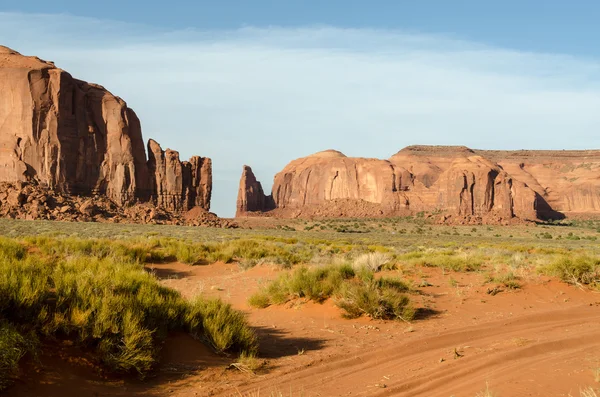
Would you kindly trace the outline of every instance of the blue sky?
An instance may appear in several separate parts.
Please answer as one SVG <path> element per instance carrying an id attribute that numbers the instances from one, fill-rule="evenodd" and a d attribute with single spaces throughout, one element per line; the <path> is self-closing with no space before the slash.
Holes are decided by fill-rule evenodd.
<path id="1" fill-rule="evenodd" d="M 600 148 L 600 49 L 595 38 L 600 37 L 600 3 L 591 1 L 363 1 L 347 0 L 311 1 L 112 1 L 92 2 L 59 0 L 18 2 L 0 1 L 0 42 L 25 54 L 51 60 L 77 77 L 101 84 L 125 99 L 141 118 L 145 138 L 155 138 L 165 147 L 179 150 L 183 159 L 195 154 L 214 158 L 213 210 L 223 216 L 233 216 L 241 165 L 250 164 L 268 191 L 274 176 L 289 160 L 331 147 L 353 156 L 386 158 L 409 144 L 463 144 L 475 148 L 522 149 Z"/>
<path id="2" fill-rule="evenodd" d="M 166 1 L 104 0 L 100 2 L 75 0 L 31 1 L 4 0 L 6 5 L 0 7 L 6 11 L 17 11 L 31 13 L 66 13 L 74 15 L 146 24 L 167 29 L 235 29 L 245 25 L 256 26 L 285 26 L 330 25 L 339 27 L 397 29 L 407 31 L 446 34 L 496 45 L 531 51 L 558 52 L 586 55 L 600 55 L 600 47 L 594 42 L 599 31 L 600 3 L 592 0 L 525 0 L 484 1 L 478 0 L 301 0 L 215 0 L 209 1 L 175 0 Z"/>

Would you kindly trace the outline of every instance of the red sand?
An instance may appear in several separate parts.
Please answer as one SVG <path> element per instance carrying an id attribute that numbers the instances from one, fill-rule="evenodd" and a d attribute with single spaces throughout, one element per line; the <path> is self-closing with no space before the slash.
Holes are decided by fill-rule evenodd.
<path id="1" fill-rule="evenodd" d="M 600 294 L 544 278 L 532 280 L 520 290 L 502 292 L 494 296 L 488 295 L 482 274 L 456 273 L 451 275 L 459 284 L 451 287 L 448 276 L 437 269 L 425 269 L 433 286 L 421 288 L 421 294 L 411 296 L 417 306 L 430 308 L 429 316 L 411 323 L 374 321 L 367 318 L 345 321 L 331 301 L 323 304 L 296 302 L 260 310 L 248 308 L 246 298 L 262 284 L 277 275 L 276 267 L 260 266 L 241 272 L 236 264 L 218 264 L 195 267 L 175 263 L 152 266 L 165 285 L 178 289 L 187 297 L 202 294 L 220 297 L 247 312 L 261 339 L 261 356 L 268 360 L 267 370 L 257 376 L 226 369 L 232 359 L 215 355 L 187 335 L 176 335 L 169 339 L 163 351 L 163 362 L 155 377 L 144 382 L 104 378 L 88 360 L 71 358 L 78 354 L 69 346 L 54 347 L 55 351 L 42 357 L 43 368 L 38 372 L 28 371 L 28 376 L 8 392 L 6 396 L 181 396 L 226 396 L 250 393 L 268 396 L 275 390 L 294 396 L 473 396 L 488 385 L 499 396 L 579 396 L 579 388 L 595 385 L 594 370 L 600 366 Z"/>

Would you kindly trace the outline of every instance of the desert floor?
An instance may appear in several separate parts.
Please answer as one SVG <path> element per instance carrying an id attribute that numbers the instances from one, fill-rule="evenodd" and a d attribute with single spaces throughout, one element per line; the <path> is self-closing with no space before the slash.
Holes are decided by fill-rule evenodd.
<path id="1" fill-rule="evenodd" d="M 596 386 L 600 376 L 600 293 L 592 287 L 568 283 L 533 272 L 521 275 L 519 289 L 492 288 L 482 271 L 454 272 L 434 267 L 388 270 L 383 273 L 400 274 L 416 286 L 410 298 L 421 311 L 412 322 L 373 320 L 367 317 L 346 320 L 331 299 L 321 304 L 299 299 L 293 300 L 284 305 L 258 309 L 248 306 L 248 297 L 285 270 L 275 264 L 261 263 L 249 269 L 242 269 L 239 264 L 218 262 L 194 266 L 177 262 L 145 264 L 146 269 L 155 274 L 163 285 L 176 289 L 189 298 L 199 295 L 219 297 L 245 312 L 260 338 L 260 368 L 253 372 L 240 370 L 233 365 L 235 357 L 219 356 L 186 334 L 175 334 L 168 339 L 162 351 L 162 361 L 155 375 L 144 381 L 105 375 L 93 364 L 93 360 L 66 341 L 46 345 L 38 362 L 30 362 L 24 376 L 4 395 L 61 397 L 78 396 L 444 396 L 578 396 L 583 388 Z M 543 242 L 533 237 L 542 230 L 524 227 L 511 229 L 479 227 L 484 231 L 481 241 L 500 235 L 513 237 L 521 244 Z M 459 245 L 472 240 L 464 235 L 455 239 Z M 570 229 L 583 235 L 597 233 L 586 229 Z M 575 247 L 585 247 L 581 242 L 560 242 Z M 585 246 L 594 251 L 595 242 L 586 239 Z M 548 233 L 566 233 L 565 229 L 551 228 Z M 435 229 L 426 238 L 436 239 Z M 414 234 L 411 239 L 425 238 Z"/>

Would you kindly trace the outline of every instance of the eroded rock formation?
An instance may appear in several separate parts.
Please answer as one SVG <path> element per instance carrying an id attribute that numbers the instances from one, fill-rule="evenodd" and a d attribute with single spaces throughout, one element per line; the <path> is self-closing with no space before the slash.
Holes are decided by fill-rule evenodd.
<path id="1" fill-rule="evenodd" d="M 498 163 L 498 164 L 517 179 L 525 183 L 538 194 L 539 205 L 538 209 L 543 216 L 556 217 L 562 214 L 587 214 L 600 212 L 600 151 L 596 150 L 554 151 L 541 151 L 523 150 L 521 151 L 476 151 Z"/>
<path id="2" fill-rule="evenodd" d="M 173 211 L 189 210 L 196 206 L 209 210 L 212 187 L 212 167 L 210 159 L 194 156 L 188 161 L 180 161 L 178 152 L 168 149 L 164 152 L 157 142 L 151 139 L 148 143 L 148 168 L 150 176 L 150 184 L 153 197 L 157 205 Z"/>
<path id="3" fill-rule="evenodd" d="M 241 216 L 245 213 L 249 212 L 266 211 L 276 208 L 271 195 L 265 196 L 261 183 L 256 178 L 252 170 L 249 166 L 244 165 L 238 192 L 236 216 Z"/>
<path id="4" fill-rule="evenodd" d="M 388 160 L 357 158 L 350 158 L 337 151 L 329 150 L 292 161 L 274 177 L 272 196 L 276 209 L 270 213 L 280 217 L 315 216 L 327 217 L 394 216 L 414 214 L 421 211 L 439 215 L 442 220 L 473 223 L 497 223 L 544 218 L 559 218 L 571 212 L 600 212 L 600 151 L 566 151 L 560 152 L 530 151 L 506 152 L 474 150 L 464 147 L 412 146 L 401 150 Z M 259 206 L 242 208 L 238 205 L 238 214 L 270 210 Z M 237 203 L 243 203 L 247 198 L 241 184 Z M 253 191 L 252 202 L 261 203 Z"/>
<path id="5" fill-rule="evenodd" d="M 113 95 L 101 86 L 74 79 L 70 74 L 36 57 L 26 57 L 6 47 L 0 47 L 0 182 L 32 184 L 60 194 L 104 197 L 118 207 L 126 207 L 140 203 L 154 205 L 162 210 L 179 212 L 198 207 L 205 211 L 209 211 L 212 185 L 211 159 L 194 156 L 188 161 L 180 162 L 178 152 L 168 149 L 164 152 L 153 139 L 148 142 L 149 156 L 147 161 L 140 123 L 134 111 L 121 99 Z"/>

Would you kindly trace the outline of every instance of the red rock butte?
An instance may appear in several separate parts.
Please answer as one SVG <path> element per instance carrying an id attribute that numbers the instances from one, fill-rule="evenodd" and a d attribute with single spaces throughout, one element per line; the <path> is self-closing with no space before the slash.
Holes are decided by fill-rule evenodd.
<path id="1" fill-rule="evenodd" d="M 188 161 L 180 161 L 178 152 L 169 149 L 163 150 L 157 142 L 150 139 L 146 155 L 140 123 L 135 113 L 124 101 L 101 86 L 76 79 L 50 62 L 24 55 L 0 45 L 0 162 L 0 183 L 4 184 L 0 200 L 3 204 L 2 216 L 16 217 L 32 212 L 27 208 L 17 208 L 32 202 L 27 196 L 37 194 L 43 200 L 35 207 L 41 211 L 41 218 L 52 219 L 57 213 L 39 189 L 45 189 L 53 194 L 98 196 L 121 208 L 145 202 L 167 212 L 183 212 L 194 208 L 209 211 L 212 186 L 212 171 L 210 158 L 194 156 Z M 16 200 L 14 194 L 24 198 Z M 13 195 L 12 200 L 8 200 L 9 193 Z"/>
<path id="2" fill-rule="evenodd" d="M 292 161 L 275 176 L 271 195 L 265 197 L 249 166 L 244 169 L 238 193 L 237 217 L 263 212 L 278 217 L 372 217 L 413 215 L 420 212 L 439 215 L 441 221 L 464 223 L 505 223 L 546 219 L 560 219 L 570 215 L 600 214 L 600 151 L 592 150 L 570 151 L 509 151 L 475 150 L 462 146 L 409 146 L 399 151 L 387 160 L 347 157 L 339 151 L 328 150 Z"/>

